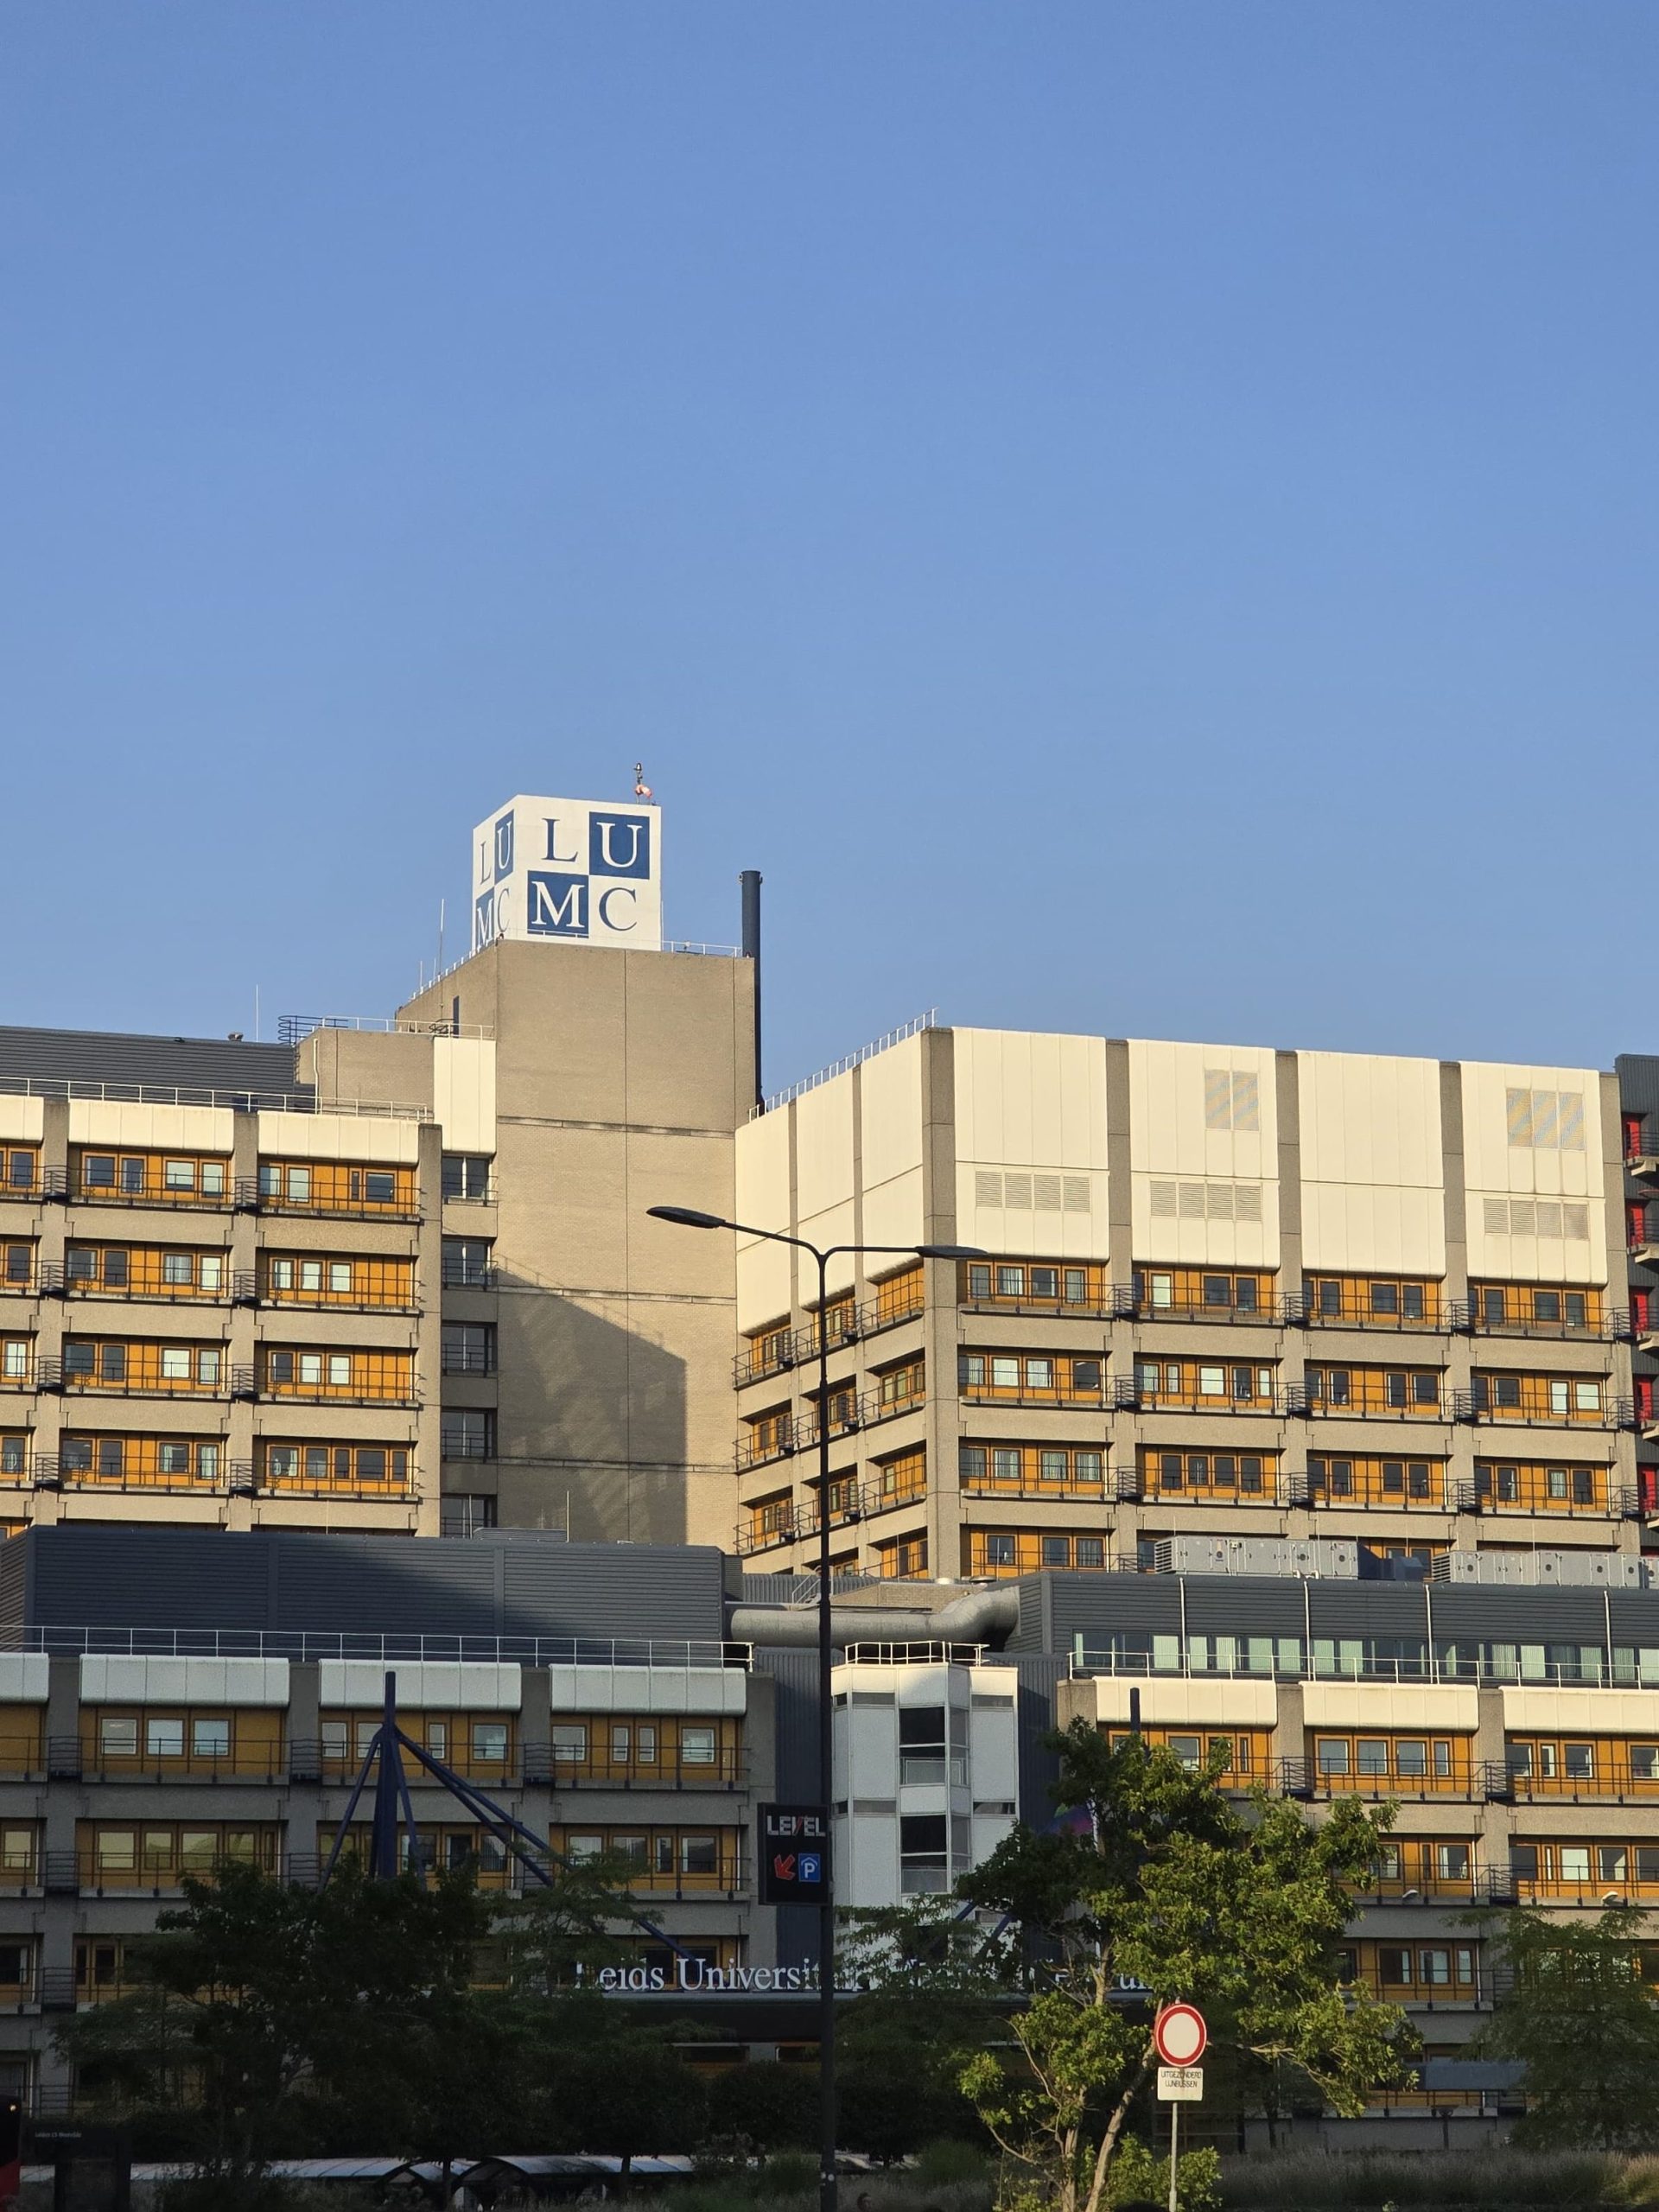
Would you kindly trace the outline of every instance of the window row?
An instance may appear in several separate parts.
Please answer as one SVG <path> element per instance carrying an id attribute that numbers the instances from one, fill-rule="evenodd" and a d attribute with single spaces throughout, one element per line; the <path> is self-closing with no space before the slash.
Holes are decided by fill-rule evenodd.
<path id="1" fill-rule="evenodd" d="M 1142 1405 L 1198 1407 L 1205 1404 L 1249 1406 L 1271 1410 L 1275 1404 L 1277 1367 L 1268 1364 L 1137 1358 L 1135 1368 L 1135 1392 Z"/>
<path id="2" fill-rule="evenodd" d="M 965 1394 L 979 1397 L 1076 1399 L 1099 1402 L 1103 1389 L 1103 1363 L 1099 1356 L 1037 1355 L 970 1351 L 958 1355 L 959 1386 Z"/>

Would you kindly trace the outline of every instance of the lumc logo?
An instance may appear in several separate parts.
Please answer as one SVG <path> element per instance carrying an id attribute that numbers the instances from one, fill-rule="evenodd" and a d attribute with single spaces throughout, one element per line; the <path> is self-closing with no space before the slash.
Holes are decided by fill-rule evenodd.
<path id="1" fill-rule="evenodd" d="M 474 950 L 500 938 L 530 938 L 647 950 L 661 949 L 660 811 L 654 807 L 620 808 L 597 803 L 520 797 L 474 831 Z"/>

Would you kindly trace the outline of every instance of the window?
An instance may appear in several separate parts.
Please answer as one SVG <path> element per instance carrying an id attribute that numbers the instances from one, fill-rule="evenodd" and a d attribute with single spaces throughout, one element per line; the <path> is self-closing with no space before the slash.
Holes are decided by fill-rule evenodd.
<path id="1" fill-rule="evenodd" d="M 192 1722 L 192 1751 L 194 1758 L 215 1759 L 229 1757 L 231 1746 L 231 1725 L 228 1717 L 200 1717 Z"/>
<path id="2" fill-rule="evenodd" d="M 556 1722 L 552 1725 L 550 1737 L 552 1758 L 556 1764 L 577 1764 L 586 1759 L 588 1753 L 588 1728 L 584 1723 Z"/>
<path id="3" fill-rule="evenodd" d="M 1470 1870 L 1471 1851 L 1469 1845 L 1460 1843 L 1444 1843 L 1434 1846 L 1434 1864 L 1437 1878 L 1445 1881 L 1463 1881 L 1468 1878 Z"/>
<path id="4" fill-rule="evenodd" d="M 1014 1536 L 1012 1533 L 993 1531 L 985 1535 L 985 1556 L 988 1566 L 1014 1567 L 1016 1564 L 1016 1544 Z"/>
<path id="5" fill-rule="evenodd" d="M 150 1718 L 146 1720 L 145 1737 L 146 1757 L 150 1759 L 181 1758 L 184 1751 L 184 1722 L 182 1719 L 167 1718 Z"/>
<path id="6" fill-rule="evenodd" d="M 160 1375 L 164 1381 L 188 1381 L 192 1379 L 192 1360 L 189 1347 L 165 1345 L 161 1350 L 159 1365 Z M 120 1348 L 111 1346 L 105 1346 L 105 1354 Z"/>
<path id="7" fill-rule="evenodd" d="M 11 1243 L 4 1247 L 4 1280 L 11 1284 L 27 1284 L 32 1274 L 32 1247 L 27 1243 Z"/>
<path id="8" fill-rule="evenodd" d="M 1103 1538 L 1096 1536 L 1078 1536 L 1075 1541 L 1075 1563 L 1078 1569 L 1102 1569 L 1104 1566 L 1104 1542 Z"/>
<path id="9" fill-rule="evenodd" d="M 1449 1985 L 1451 1979 L 1451 1955 L 1449 1950 L 1437 1947 L 1423 1947 L 1420 1951 L 1420 1980 L 1424 1986 L 1439 1986 Z"/>
<path id="10" fill-rule="evenodd" d="M 1594 1779 L 1595 1767 L 1593 1746 L 1588 1743 L 1567 1743 L 1563 1747 L 1563 1769 L 1566 1778 L 1577 1782 L 1589 1782 Z"/>
<path id="11" fill-rule="evenodd" d="M 1071 1541 L 1065 1535 L 1045 1535 L 1041 1541 L 1041 1555 L 1043 1566 L 1046 1568 L 1065 1568 L 1071 1565 Z"/>
<path id="12" fill-rule="evenodd" d="M 445 1321 L 442 1325 L 441 1356 L 442 1371 L 448 1373 L 486 1375 L 495 1371 L 495 1330 L 493 1325 Z"/>
<path id="13" fill-rule="evenodd" d="M 681 1871 L 683 1875 L 693 1877 L 714 1877 L 719 1872 L 717 1838 L 711 1834 L 687 1834 L 681 1838 Z"/>
<path id="14" fill-rule="evenodd" d="M 351 1354 L 331 1353 L 327 1357 L 327 1377 L 329 1387 L 338 1389 L 350 1389 L 353 1380 L 353 1364 Z"/>
<path id="15" fill-rule="evenodd" d="M 445 1153 L 442 1160 L 442 1193 L 443 1199 L 470 1202 L 486 1202 L 489 1197 L 491 1161 L 489 1155 Z"/>
<path id="16" fill-rule="evenodd" d="M 353 1267 L 349 1262 L 336 1261 L 328 1262 L 327 1271 L 329 1293 L 334 1296 L 349 1296 L 353 1290 Z"/>
<path id="17" fill-rule="evenodd" d="M 14 1189 L 31 1188 L 35 1180 L 35 1155 L 33 1152 L 13 1149 L 5 1154 L 6 1180 L 9 1186 Z"/>
<path id="18" fill-rule="evenodd" d="M 170 1192 L 194 1192 L 195 1186 L 195 1163 L 190 1159 L 168 1159 L 163 1161 L 162 1183 L 164 1190 Z"/>
<path id="19" fill-rule="evenodd" d="M 445 1459 L 492 1459 L 495 1453 L 494 1412 L 491 1409 L 446 1408 L 441 1417 L 441 1451 Z"/>
<path id="20" fill-rule="evenodd" d="M 1331 1777 L 1344 1776 L 1350 1771 L 1350 1747 L 1347 1742 L 1340 1739 L 1320 1738 L 1317 1747 L 1317 1761 L 1320 1775 Z"/>
<path id="21" fill-rule="evenodd" d="M 366 1203 L 377 1205 L 389 1205 L 395 1203 L 397 1193 L 396 1174 L 384 1170 L 366 1170 L 364 1175 L 364 1197 Z"/>
<path id="22" fill-rule="evenodd" d="M 681 1731 L 681 1759 L 683 1765 L 713 1766 L 716 1764 L 717 1745 L 716 1731 L 711 1725 L 683 1725 Z"/>
<path id="23" fill-rule="evenodd" d="M 104 1758 L 136 1758 L 137 1753 L 138 1724 L 136 1717 L 104 1715 L 99 1721 L 99 1753 Z"/>
<path id="24" fill-rule="evenodd" d="M 474 1761 L 504 1765 L 507 1761 L 509 1733 L 507 1723 L 493 1721 L 474 1721 L 471 1731 L 472 1755 Z"/>

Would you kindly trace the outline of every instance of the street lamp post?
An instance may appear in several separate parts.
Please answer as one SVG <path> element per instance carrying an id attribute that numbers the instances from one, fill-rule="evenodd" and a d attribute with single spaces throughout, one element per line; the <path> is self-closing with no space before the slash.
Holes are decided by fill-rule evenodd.
<path id="1" fill-rule="evenodd" d="M 832 1630 L 830 1541 L 830 1433 L 827 1315 L 829 1263 L 836 1257 L 890 1255 L 955 1261 L 985 1256 L 978 1249 L 951 1244 L 872 1245 L 849 1243 L 822 1249 L 800 1236 L 757 1228 L 690 1208 L 656 1205 L 646 1210 L 650 1216 L 687 1228 L 728 1230 L 792 1246 L 813 1258 L 817 1269 L 818 1434 L 818 1794 L 828 1821 L 833 1821 Z M 820 1906 L 819 2018 L 820 2116 L 819 2212 L 837 2212 L 836 2073 L 834 1848 L 824 1853 L 824 1877 Z M 833 1844 L 832 1825 L 826 1840 Z"/>

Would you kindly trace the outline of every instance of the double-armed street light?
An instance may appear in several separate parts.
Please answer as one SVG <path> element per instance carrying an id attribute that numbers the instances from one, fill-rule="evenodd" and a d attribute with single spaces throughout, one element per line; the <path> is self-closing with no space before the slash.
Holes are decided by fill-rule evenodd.
<path id="1" fill-rule="evenodd" d="M 818 1527 L 818 1795 L 826 1822 L 820 1917 L 818 2006 L 821 2116 L 819 2191 L 820 2212 L 836 2212 L 836 2113 L 835 2074 L 835 1918 L 832 1857 L 829 1846 L 833 1797 L 830 1421 L 829 1382 L 828 1275 L 830 1262 L 838 1257 L 892 1255 L 954 1262 L 987 1257 L 980 1249 L 945 1243 L 895 1245 L 847 1243 L 821 1249 L 806 1239 L 784 1232 L 764 1230 L 690 1208 L 666 1205 L 647 1208 L 649 1216 L 682 1227 L 709 1230 L 721 1230 L 792 1246 L 816 1261 L 818 1281 L 817 1321 L 818 1383 L 817 1442 L 819 1469 Z"/>

